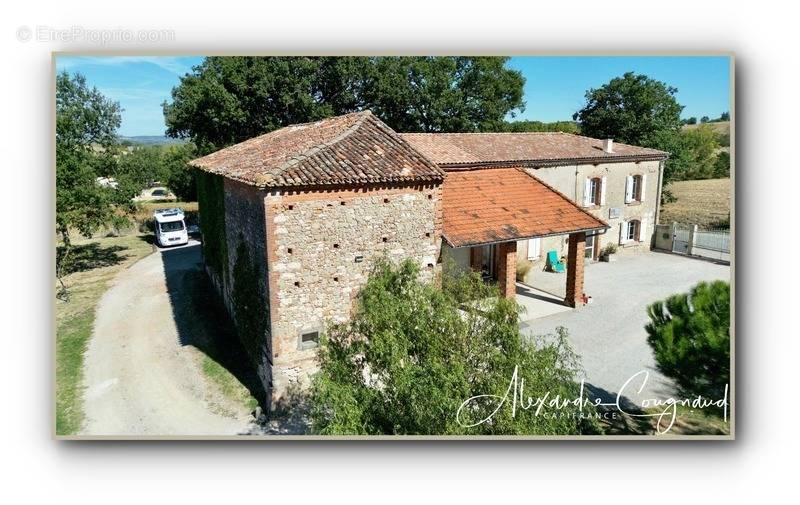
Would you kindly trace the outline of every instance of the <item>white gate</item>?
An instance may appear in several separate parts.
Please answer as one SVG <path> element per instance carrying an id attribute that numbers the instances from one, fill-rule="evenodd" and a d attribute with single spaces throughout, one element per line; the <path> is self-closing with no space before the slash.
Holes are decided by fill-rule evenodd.
<path id="1" fill-rule="evenodd" d="M 683 254 L 689 254 L 689 249 L 691 241 L 692 227 L 687 225 L 675 224 L 673 226 L 673 235 L 672 252 Z"/>

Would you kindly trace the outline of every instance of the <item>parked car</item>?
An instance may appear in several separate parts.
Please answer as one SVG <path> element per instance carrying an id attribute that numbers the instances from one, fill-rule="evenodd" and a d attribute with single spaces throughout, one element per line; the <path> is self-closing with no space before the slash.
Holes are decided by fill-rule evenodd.
<path id="1" fill-rule="evenodd" d="M 167 209 L 159 209 L 154 212 L 155 230 L 155 235 L 157 244 L 163 247 L 187 244 L 189 236 L 185 222 L 183 210 L 178 208 L 171 208 Z"/>

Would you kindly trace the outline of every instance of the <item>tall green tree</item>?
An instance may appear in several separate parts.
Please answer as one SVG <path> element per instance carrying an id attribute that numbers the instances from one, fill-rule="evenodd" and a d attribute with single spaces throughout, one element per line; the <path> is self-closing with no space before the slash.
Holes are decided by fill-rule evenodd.
<path id="1" fill-rule="evenodd" d="M 653 146 L 656 136 L 668 132 L 677 132 L 681 126 L 680 114 L 683 108 L 675 98 L 677 89 L 647 76 L 629 72 L 620 77 L 615 78 L 599 88 L 587 90 L 585 106 L 572 116 L 579 122 L 582 134 L 596 138 L 613 138 L 621 142 L 635 145 L 649 147 Z"/>
<path id="2" fill-rule="evenodd" d="M 315 433 L 337 435 L 374 434 L 422 434 L 437 435 L 460 434 L 566 434 L 597 433 L 600 427 L 591 416 L 595 411 L 587 404 L 581 413 L 575 404 L 558 411 L 545 408 L 538 415 L 527 398 L 554 397 L 571 400 L 580 396 L 576 377 L 580 369 L 578 357 L 569 349 L 563 329 L 551 339 L 530 340 L 520 335 L 517 302 L 501 298 L 474 273 L 462 272 L 452 277 L 446 275 L 444 289 L 419 281 L 419 267 L 409 260 L 397 267 L 380 262 L 358 297 L 355 312 L 350 322 L 333 326 L 323 337 L 320 355 L 320 369 L 313 379 L 311 406 L 312 429 Z M 523 391 L 515 390 L 521 401 L 513 411 L 515 372 L 518 386 L 524 383 Z M 470 309 L 467 300 L 480 300 L 480 310 Z"/>
<path id="3" fill-rule="evenodd" d="M 167 175 L 165 182 L 170 190 L 174 193 L 179 200 L 184 201 L 197 201 L 196 170 L 187 163 L 198 155 L 195 147 L 191 142 L 167 147 L 163 157 L 164 169 Z"/>
<path id="4" fill-rule="evenodd" d="M 63 71 L 56 76 L 56 227 L 63 243 L 57 254 L 57 275 L 61 278 L 70 257 L 72 230 L 76 230 L 85 236 L 89 236 L 100 227 L 115 220 L 114 207 L 115 196 L 113 190 L 97 184 L 98 167 L 110 163 L 110 158 L 97 155 L 111 148 L 116 140 L 116 132 L 121 123 L 121 110 L 118 103 L 109 100 L 96 89 L 88 87 L 85 77 L 79 74 L 71 75 Z"/>
<path id="5" fill-rule="evenodd" d="M 717 400 L 722 398 L 730 378 L 730 290 L 728 282 L 716 281 L 710 283 L 702 282 L 692 288 L 689 293 L 674 295 L 664 301 L 656 302 L 648 307 L 649 322 L 646 326 L 648 341 L 654 353 L 658 369 L 667 376 L 675 380 L 682 394 L 689 396 L 701 395 L 708 399 Z"/>
<path id="6" fill-rule="evenodd" d="M 718 150 L 720 143 L 720 136 L 710 125 L 702 124 L 697 127 L 678 131 L 663 131 L 656 134 L 652 140 L 650 146 L 669 152 L 670 157 L 665 167 L 664 181 L 703 179 L 716 177 L 717 169 Z"/>
<path id="7" fill-rule="evenodd" d="M 507 115 L 523 108 L 523 76 L 517 71 L 506 68 L 507 58 L 426 57 L 208 57 L 173 89 L 171 102 L 163 104 L 168 136 L 192 139 L 201 155 L 293 123 L 306 122 L 369 108 L 394 129 L 407 132 L 444 131 L 495 131 L 501 128 Z"/>

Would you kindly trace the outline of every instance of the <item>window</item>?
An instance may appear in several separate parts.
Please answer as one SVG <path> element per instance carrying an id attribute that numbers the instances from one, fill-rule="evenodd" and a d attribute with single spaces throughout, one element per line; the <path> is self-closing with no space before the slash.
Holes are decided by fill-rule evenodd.
<path id="1" fill-rule="evenodd" d="M 645 175 L 641 174 L 628 176 L 626 180 L 626 203 L 639 202 L 643 202 L 645 193 Z"/>
<path id="2" fill-rule="evenodd" d="M 602 206 L 605 205 L 605 177 L 594 177 L 585 179 L 584 198 L 584 207 Z"/>
<path id="3" fill-rule="evenodd" d="M 636 220 L 632 220 L 627 223 L 626 238 L 627 241 L 633 241 L 638 240 L 640 221 Z"/>
<path id="4" fill-rule="evenodd" d="M 164 222 L 160 223 L 160 230 L 163 232 L 169 232 L 180 231 L 184 229 L 183 221 L 172 221 L 170 222 Z"/>
<path id="5" fill-rule="evenodd" d="M 299 347 L 302 351 L 302 349 L 308 349 L 316 347 L 319 343 L 319 330 L 313 330 L 311 331 L 307 331 L 301 332 L 299 339 Z"/>
<path id="6" fill-rule="evenodd" d="M 592 235 L 586 237 L 585 244 L 585 258 L 590 259 L 590 260 L 594 259 L 595 254 L 595 246 L 596 236 Z"/>

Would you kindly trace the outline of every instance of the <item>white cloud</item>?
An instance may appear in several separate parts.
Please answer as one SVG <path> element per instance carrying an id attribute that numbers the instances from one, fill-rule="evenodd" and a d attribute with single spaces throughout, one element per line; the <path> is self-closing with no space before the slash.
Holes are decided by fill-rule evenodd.
<path id="1" fill-rule="evenodd" d="M 191 66 L 183 62 L 181 58 L 168 56 L 119 56 L 101 57 L 79 56 L 64 56 L 62 57 L 57 57 L 56 64 L 58 70 L 68 70 L 72 68 L 89 65 L 104 66 L 119 66 L 130 64 L 144 63 L 154 65 L 162 69 L 175 75 L 181 76 L 191 70 Z"/>

